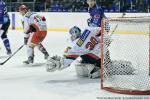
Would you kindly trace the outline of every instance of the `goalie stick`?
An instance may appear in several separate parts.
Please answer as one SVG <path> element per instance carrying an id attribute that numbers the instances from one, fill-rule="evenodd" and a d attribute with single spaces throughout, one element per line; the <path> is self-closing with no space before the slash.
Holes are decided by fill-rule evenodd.
<path id="1" fill-rule="evenodd" d="M 4 61 L 0 63 L 0 65 L 3 65 L 10 59 L 20 50 L 23 48 L 24 44 L 18 48 L 15 52 Z"/>

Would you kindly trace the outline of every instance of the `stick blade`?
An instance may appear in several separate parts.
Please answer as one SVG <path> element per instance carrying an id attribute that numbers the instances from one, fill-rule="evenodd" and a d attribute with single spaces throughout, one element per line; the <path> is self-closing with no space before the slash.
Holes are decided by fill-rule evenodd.
<path id="1" fill-rule="evenodd" d="M 1 63 L 0 64 L 1 65 L 5 64 L 3 63 L 5 62 Z"/>

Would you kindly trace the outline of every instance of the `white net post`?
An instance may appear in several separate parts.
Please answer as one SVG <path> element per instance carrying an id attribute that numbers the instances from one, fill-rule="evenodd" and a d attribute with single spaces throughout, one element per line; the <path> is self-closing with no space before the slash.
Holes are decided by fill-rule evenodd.
<path id="1" fill-rule="evenodd" d="M 109 33 L 105 32 L 104 26 L 105 20 L 102 21 L 102 27 L 101 34 L 102 32 L 101 39 L 101 88 L 112 92 L 127 94 L 150 95 L 150 75 L 149 77 L 150 71 L 150 17 L 126 17 L 124 18 L 114 18 L 109 20 L 110 28 L 111 39 L 113 40 L 109 46 L 105 46 L 105 39 L 104 35 Z M 117 24 L 118 24 L 117 28 L 116 29 L 113 33 L 114 34 L 111 33 Z"/>

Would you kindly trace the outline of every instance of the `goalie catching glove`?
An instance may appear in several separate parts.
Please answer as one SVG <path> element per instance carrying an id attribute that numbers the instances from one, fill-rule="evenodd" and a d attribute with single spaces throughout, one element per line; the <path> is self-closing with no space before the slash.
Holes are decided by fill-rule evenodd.
<path id="1" fill-rule="evenodd" d="M 59 70 L 59 71 L 65 68 L 64 66 L 63 68 L 63 59 L 65 59 L 61 57 L 56 55 L 56 56 L 51 57 L 47 60 L 46 69 L 48 72 L 53 72 L 57 70 Z"/>

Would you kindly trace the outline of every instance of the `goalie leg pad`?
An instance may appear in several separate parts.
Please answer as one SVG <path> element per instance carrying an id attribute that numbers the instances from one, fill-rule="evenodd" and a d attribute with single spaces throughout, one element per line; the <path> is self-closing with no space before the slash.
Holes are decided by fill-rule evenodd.
<path id="1" fill-rule="evenodd" d="M 98 69 L 98 70 L 91 74 L 90 73 L 88 77 L 92 79 L 97 78 L 101 77 L 100 76 L 100 69 Z"/>
<path id="2" fill-rule="evenodd" d="M 100 67 L 94 66 L 93 64 L 89 64 L 88 66 L 89 72 L 88 77 L 92 79 L 97 78 L 101 77 L 100 76 Z"/>
<path id="3" fill-rule="evenodd" d="M 75 68 L 77 76 L 82 77 L 88 77 L 89 70 L 88 69 L 86 65 L 87 64 L 83 64 L 79 63 L 75 65 Z"/>
<path id="4" fill-rule="evenodd" d="M 92 64 L 83 64 L 79 63 L 75 65 L 75 69 L 76 69 L 77 76 L 82 77 L 87 77 L 91 78 L 91 79 L 100 77 L 100 68 L 95 66 Z"/>

